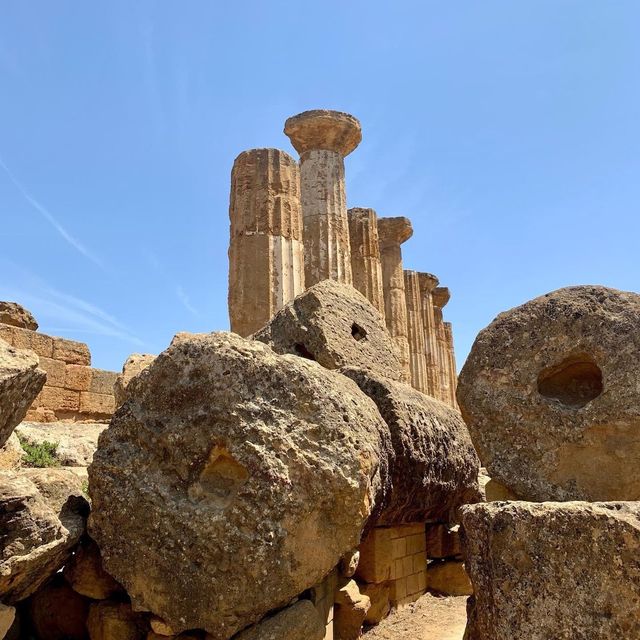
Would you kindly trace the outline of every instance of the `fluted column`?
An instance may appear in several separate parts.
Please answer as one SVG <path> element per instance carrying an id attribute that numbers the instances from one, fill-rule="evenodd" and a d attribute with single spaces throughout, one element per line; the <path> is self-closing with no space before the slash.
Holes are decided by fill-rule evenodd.
<path id="1" fill-rule="evenodd" d="M 456 391 L 457 385 L 457 370 L 456 366 L 452 324 L 449 322 L 444 322 L 445 338 L 446 340 L 448 363 L 449 393 L 450 397 L 450 402 L 453 407 L 457 407 Z"/>
<path id="2" fill-rule="evenodd" d="M 411 385 L 422 392 L 427 394 L 427 369 L 425 339 L 425 331 L 423 322 L 421 294 L 418 274 L 412 270 L 404 270 L 405 293 L 407 308 L 408 337 L 410 357 Z"/>
<path id="3" fill-rule="evenodd" d="M 449 364 L 447 344 L 443 319 L 443 310 L 450 298 L 450 293 L 448 288 L 444 287 L 436 287 L 432 294 L 438 351 L 438 371 L 440 386 L 439 395 L 439 399 L 446 403 L 450 403 L 450 397 Z"/>
<path id="4" fill-rule="evenodd" d="M 353 151 L 361 140 L 361 130 L 359 121 L 351 115 L 334 111 L 317 110 L 304 112 L 286 120 L 284 132 L 300 155 L 301 187 L 301 196 L 304 231 L 305 269 L 305 282 L 308 287 L 322 280 L 331 279 L 352 285 L 352 274 L 345 187 L 344 157 Z"/>
<path id="5" fill-rule="evenodd" d="M 371 303 L 384 317 L 385 313 L 381 262 L 380 253 L 377 216 L 375 210 L 368 208 L 353 208 L 348 210 L 348 216 L 353 282 L 353 286 L 365 296 Z"/>
<path id="6" fill-rule="evenodd" d="M 231 330 L 243 336 L 249 335 L 266 324 L 276 311 L 304 290 L 304 254 L 302 242 L 302 217 L 300 201 L 300 177 L 298 164 L 289 154 L 277 149 L 253 149 L 241 153 L 234 162 L 231 178 L 230 209 L 229 284 L 228 301 Z"/>
<path id="7" fill-rule="evenodd" d="M 385 318 L 388 329 L 398 347 L 407 383 L 411 380 L 409 343 L 408 339 L 407 310 L 401 248 L 401 244 L 410 238 L 413 232 L 410 220 L 404 217 L 378 218 L 378 229 L 381 260 L 385 309 Z"/>
<path id="8" fill-rule="evenodd" d="M 437 398 L 441 398 L 439 369 L 438 360 L 438 347 L 437 330 L 435 325 L 434 308 L 432 297 L 432 293 L 439 283 L 438 279 L 435 275 L 427 273 L 418 273 L 418 277 L 420 288 L 422 307 L 422 316 L 425 334 L 425 353 L 427 372 L 427 394 Z"/>

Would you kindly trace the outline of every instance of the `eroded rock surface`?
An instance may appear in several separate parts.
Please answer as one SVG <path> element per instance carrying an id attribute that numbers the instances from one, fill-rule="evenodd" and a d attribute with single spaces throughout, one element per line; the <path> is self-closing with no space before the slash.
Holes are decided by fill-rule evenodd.
<path id="1" fill-rule="evenodd" d="M 31 312 L 21 305 L 15 302 L 0 301 L 0 323 L 9 325 L 34 331 L 38 329 L 38 324 Z"/>
<path id="2" fill-rule="evenodd" d="M 396 381 L 403 376 L 397 348 L 388 332 L 383 318 L 365 297 L 353 287 L 330 280 L 324 280 L 310 288 L 280 310 L 266 326 L 255 334 L 254 338 L 269 345 L 278 353 L 290 353 L 314 360 L 329 369 L 337 369 L 346 365 L 363 368 Z"/>
<path id="3" fill-rule="evenodd" d="M 478 335 L 459 379 L 458 402 L 481 460 L 491 477 L 525 500 L 640 500 L 640 475 L 636 471 L 640 465 L 640 388 L 638 381 L 640 354 L 640 295 L 596 286 L 578 286 L 558 290 L 501 314 Z"/>
<path id="4" fill-rule="evenodd" d="M 373 403 L 349 380 L 312 362 L 288 355 L 280 356 L 264 345 L 226 332 L 203 335 L 182 335 L 129 385 L 129 400 L 117 411 L 108 429 L 103 432 L 89 474 L 93 508 L 89 531 L 100 547 L 106 570 L 125 586 L 135 606 L 158 615 L 177 631 L 204 627 L 216 639 L 226 639 L 322 580 L 337 563 L 344 552 L 358 545 L 364 523 L 386 486 L 384 459 L 379 458 L 386 427 Z"/>
<path id="5" fill-rule="evenodd" d="M 122 371 L 117 377 L 113 387 L 116 406 L 119 406 L 125 402 L 126 398 L 126 390 L 131 380 L 145 369 L 152 363 L 156 356 L 149 354 L 136 354 L 129 355 L 123 366 Z"/>
<path id="6" fill-rule="evenodd" d="M 385 379 L 354 368 L 345 368 L 340 371 L 355 381 L 364 393 L 375 402 L 390 431 L 392 446 L 389 468 L 392 481 L 392 491 L 387 497 L 378 524 L 395 524 L 442 520 L 447 521 L 458 506 L 481 499 L 478 483 L 479 462 L 466 427 L 459 412 L 403 383 Z"/>
<path id="7" fill-rule="evenodd" d="M 25 416 L 28 409 L 44 385 L 46 378 L 46 373 L 38 368 L 39 362 L 38 356 L 34 352 L 13 348 L 0 338 L 0 448 L 4 445 L 15 427 Z"/>
<path id="8" fill-rule="evenodd" d="M 325 627 L 318 613 L 312 603 L 308 600 L 301 600 L 281 611 L 235 636 L 233 640 L 302 640 L 322 640 L 325 636 Z"/>
<path id="9" fill-rule="evenodd" d="M 467 561 L 465 565 L 473 583 L 475 601 L 471 601 L 467 640 L 545 640 L 552 638 L 571 640 L 593 640 L 597 638 L 640 638 L 640 503 L 588 503 L 580 502 L 558 503 L 495 502 L 467 506 L 462 508 L 463 541 Z"/>

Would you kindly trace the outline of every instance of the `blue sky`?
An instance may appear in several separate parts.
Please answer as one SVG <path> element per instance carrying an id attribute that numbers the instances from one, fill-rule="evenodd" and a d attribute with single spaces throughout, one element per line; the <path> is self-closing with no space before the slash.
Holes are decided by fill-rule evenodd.
<path id="1" fill-rule="evenodd" d="M 640 291 L 640 4 L 635 0 L 495 0 L 448 2 L 252 2 L 128 2 L 89 3 L 60 1 L 0 4 L 0 299 L 16 299 L 34 312 L 44 332 L 87 341 L 95 366 L 117 370 L 130 352 L 160 352 L 176 332 L 227 329 L 227 265 L 229 177 L 234 157 L 246 148 L 274 146 L 295 154 L 282 130 L 286 117 L 310 108 L 333 108 L 351 112 L 363 122 L 363 144 L 346 160 L 348 206 L 374 207 L 380 216 L 406 215 L 413 221 L 415 236 L 403 246 L 405 267 L 436 273 L 453 294 L 445 314 L 453 323 L 460 366 L 478 332 L 499 313 L 532 297 L 570 284 L 595 283 Z"/>

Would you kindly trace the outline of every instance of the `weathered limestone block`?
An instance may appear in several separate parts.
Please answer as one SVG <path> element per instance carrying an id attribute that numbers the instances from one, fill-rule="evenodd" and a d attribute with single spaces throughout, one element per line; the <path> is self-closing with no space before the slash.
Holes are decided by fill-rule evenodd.
<path id="1" fill-rule="evenodd" d="M 52 358 L 63 361 L 68 364 L 91 365 L 91 356 L 88 346 L 84 343 L 57 337 L 53 338 L 53 351 Z"/>
<path id="2" fill-rule="evenodd" d="M 38 398 L 38 406 L 43 409 L 52 411 L 57 415 L 65 416 L 69 414 L 76 414 L 80 408 L 80 392 L 62 388 L 45 386 L 40 394 Z"/>
<path id="3" fill-rule="evenodd" d="M 14 430 L 5 443 L 0 449 L 0 470 L 14 470 L 19 469 L 22 465 L 22 459 L 25 453 Z"/>
<path id="4" fill-rule="evenodd" d="M 0 530 L 2 534 L 2 544 L 0 548 L 0 600 L 11 605 L 30 596 L 52 575 L 63 566 L 84 531 L 85 519 L 88 512 L 88 504 L 82 493 L 80 478 L 71 473 L 58 469 L 27 469 L 17 472 L 0 472 Z"/>
<path id="5" fill-rule="evenodd" d="M 243 336 L 248 336 L 262 326 L 284 305 L 304 290 L 304 252 L 302 242 L 302 213 L 300 199 L 300 172 L 297 162 L 285 152 L 277 149 L 253 149 L 242 153 L 236 158 L 232 171 L 229 215 L 231 224 L 229 254 L 229 291 L 228 296 L 231 330 Z"/>
<path id="6" fill-rule="evenodd" d="M 373 583 L 360 585 L 360 593 L 370 599 L 370 607 L 365 616 L 364 623 L 371 625 L 376 625 L 389 614 L 391 609 L 390 596 L 390 585 L 387 581 L 379 584 Z"/>
<path id="7" fill-rule="evenodd" d="M 345 186 L 344 157 L 353 151 L 361 141 L 362 135 L 359 121 L 351 115 L 337 111 L 313 110 L 293 116 L 286 121 L 284 131 L 300 156 L 301 198 L 304 230 L 303 234 L 305 267 L 305 285 L 309 287 L 325 279 L 330 279 L 352 285 L 352 275 Z"/>
<path id="8" fill-rule="evenodd" d="M 386 428 L 374 405 L 351 381 L 312 362 L 290 355 L 279 356 L 261 342 L 246 340 L 230 332 L 181 336 L 128 386 L 129 400 L 114 416 L 108 429 L 103 432 L 89 474 L 93 508 L 89 530 L 101 549 L 105 569 L 125 587 L 135 607 L 152 611 L 178 631 L 203 627 L 217 640 L 225 640 L 322 580 L 338 562 L 343 553 L 357 545 L 365 522 L 387 486 L 384 457 Z"/>
<path id="9" fill-rule="evenodd" d="M 299 601 L 233 637 L 235 640 L 323 640 L 325 627 L 316 609 L 309 600 L 299 600 Z"/>
<path id="10" fill-rule="evenodd" d="M 56 457 L 60 465 L 72 467 L 85 467 L 90 464 L 97 446 L 99 434 L 109 425 L 102 423 L 93 423 L 57 422 L 45 423 L 23 422 L 16 427 L 15 433 L 22 439 L 31 444 L 41 444 L 46 441 L 57 444 Z"/>
<path id="11" fill-rule="evenodd" d="M 448 321 L 443 323 L 444 330 L 447 361 L 447 365 L 446 367 L 449 380 L 449 396 L 448 403 L 457 408 L 456 391 L 457 393 L 457 371 L 454 345 L 452 324 Z"/>
<path id="12" fill-rule="evenodd" d="M 4 445 L 15 427 L 25 416 L 29 407 L 44 385 L 46 378 L 45 372 L 38 368 L 38 358 L 35 354 L 17 349 L 0 340 L 0 448 Z"/>
<path id="13" fill-rule="evenodd" d="M 410 270 L 404 270 L 405 288 L 405 295 L 407 306 L 407 323 L 410 360 L 411 382 L 412 386 L 423 393 L 428 393 L 427 361 L 426 356 L 425 331 L 422 313 L 422 299 L 418 276 L 417 272 Z"/>
<path id="14" fill-rule="evenodd" d="M 432 293 L 439 283 L 438 279 L 435 275 L 424 272 L 417 272 L 418 280 L 420 291 L 422 318 L 424 330 L 425 342 L 426 376 L 426 393 L 436 398 L 441 398 L 440 384 L 439 363 L 438 355 L 439 351 Z"/>
<path id="15" fill-rule="evenodd" d="M 79 413 L 86 414 L 94 418 L 102 419 L 111 417 L 115 410 L 115 397 L 111 394 L 107 394 L 88 392 L 82 391 L 79 397 Z"/>
<path id="16" fill-rule="evenodd" d="M 121 586 L 104 570 L 99 549 L 93 541 L 87 538 L 76 550 L 73 556 L 64 568 L 64 576 L 73 590 L 80 594 L 96 600 L 103 600 L 123 590 Z"/>
<path id="17" fill-rule="evenodd" d="M 150 625 L 152 632 L 158 635 L 163 636 L 175 636 L 176 634 L 173 628 L 163 620 L 156 616 L 151 616 L 149 620 Z"/>
<path id="18" fill-rule="evenodd" d="M 254 338 L 267 344 L 279 353 L 290 353 L 314 360 L 328 369 L 337 369 L 346 365 L 361 367 L 392 379 L 399 379 L 402 374 L 397 350 L 384 324 L 384 320 L 363 295 L 352 287 L 328 279 L 313 286 L 285 307 L 262 329 L 255 334 Z"/>
<path id="19" fill-rule="evenodd" d="M 362 626 L 365 620 L 367 613 L 370 608 L 371 602 L 369 597 L 361 593 L 357 584 L 354 580 L 347 580 L 337 591 L 335 597 L 334 630 L 334 637 L 338 640 L 356 640 L 361 637 Z"/>
<path id="20" fill-rule="evenodd" d="M 459 412 L 405 384 L 374 376 L 356 368 L 347 368 L 340 370 L 356 382 L 363 392 L 375 402 L 391 433 L 392 450 L 388 469 L 392 479 L 392 491 L 386 498 L 383 510 L 378 519 L 378 524 L 395 524 L 436 520 L 448 521 L 450 514 L 463 504 L 480 499 L 478 480 L 479 462 L 466 427 Z"/>
<path id="21" fill-rule="evenodd" d="M 122 373 L 118 375 L 114 383 L 113 390 L 116 406 L 119 406 L 125 402 L 126 398 L 126 390 L 131 380 L 149 366 L 155 360 L 156 356 L 149 354 L 131 354 L 122 367 Z"/>
<path id="22" fill-rule="evenodd" d="M 107 395 L 113 395 L 114 385 L 118 376 L 119 375 L 115 372 L 100 369 L 92 368 L 91 373 L 90 385 L 88 391 L 98 394 Z"/>
<path id="23" fill-rule="evenodd" d="M 440 523 L 426 526 L 426 550 L 428 559 L 445 559 L 460 556 L 462 552 L 460 538 L 459 525 L 452 526 Z"/>
<path id="24" fill-rule="evenodd" d="M 385 319 L 387 327 L 399 350 L 405 381 L 411 382 L 410 359 L 410 351 L 408 339 L 407 310 L 401 244 L 405 242 L 412 236 L 413 232 L 410 220 L 404 217 L 378 218 L 378 227 L 385 307 Z"/>
<path id="25" fill-rule="evenodd" d="M 66 366 L 63 361 L 41 356 L 39 359 L 39 367 L 47 373 L 46 382 L 47 386 L 60 387 L 65 388 L 66 372 Z"/>
<path id="26" fill-rule="evenodd" d="M 467 506 L 462 509 L 463 546 L 475 594 L 470 603 L 470 615 L 466 638 L 470 640 L 546 640 L 550 638 L 583 639 L 640 637 L 640 503 L 550 503 L 502 502 Z"/>
<path id="27" fill-rule="evenodd" d="M 638 362 L 640 358 L 640 295 L 596 286 L 578 286 L 558 290 L 501 314 L 478 335 L 460 376 L 458 401 L 481 459 L 490 476 L 525 500 L 640 500 L 640 475 L 636 472 L 640 464 L 640 388 L 638 384 Z"/>
<path id="28" fill-rule="evenodd" d="M 451 404 L 451 375 L 446 332 L 443 319 L 443 309 L 450 300 L 450 292 L 448 288 L 444 287 L 436 287 L 432 293 L 432 298 L 434 313 L 435 326 L 437 341 L 437 351 L 440 395 L 438 399 L 448 404 Z"/>
<path id="29" fill-rule="evenodd" d="M 44 357 L 53 358 L 53 338 L 49 336 L 30 330 L 3 324 L 0 324 L 0 339 L 4 340 L 10 345 L 19 349 L 26 349 L 34 351 L 40 357 Z"/>
<path id="30" fill-rule="evenodd" d="M 129 604 L 109 601 L 102 601 L 91 604 L 87 621 L 87 629 L 89 633 L 90 640 L 143 640 L 146 635 L 147 628 L 145 620 L 141 615 L 134 612 Z"/>
<path id="31" fill-rule="evenodd" d="M 359 562 L 360 554 L 359 549 L 352 549 L 343 555 L 339 562 L 340 575 L 347 578 L 352 577 L 355 573 Z"/>
<path id="32" fill-rule="evenodd" d="M 371 208 L 352 208 L 347 211 L 348 216 L 353 284 L 354 288 L 361 292 L 380 313 L 384 318 L 385 310 L 384 295 L 377 220 L 377 213 Z"/>
<path id="33" fill-rule="evenodd" d="M 427 586 L 429 590 L 445 595 L 456 596 L 473 595 L 473 588 L 471 582 L 465 568 L 463 561 L 447 559 L 445 560 L 437 560 L 429 563 L 427 569 Z"/>
<path id="34" fill-rule="evenodd" d="M 28 310 L 18 303 L 5 301 L 0 301 L 0 323 L 25 329 L 33 331 L 37 331 L 38 324 L 33 315 Z"/>

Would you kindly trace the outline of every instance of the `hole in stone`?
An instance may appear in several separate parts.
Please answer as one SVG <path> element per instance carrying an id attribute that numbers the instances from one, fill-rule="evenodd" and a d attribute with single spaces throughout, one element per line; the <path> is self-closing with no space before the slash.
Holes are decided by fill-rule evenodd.
<path id="1" fill-rule="evenodd" d="M 353 322 L 351 329 L 351 334 L 356 341 L 360 341 L 366 338 L 367 334 L 366 330 L 357 324 Z"/>
<path id="2" fill-rule="evenodd" d="M 294 350 L 296 354 L 301 357 L 315 361 L 314 355 L 308 350 L 304 344 L 300 343 L 294 343 Z"/>
<path id="3" fill-rule="evenodd" d="M 602 373 L 595 361 L 590 355 L 582 353 L 568 357 L 559 364 L 542 370 L 538 376 L 537 385 L 539 393 L 546 398 L 556 401 L 568 408 L 581 408 L 600 395 L 603 389 Z"/>

